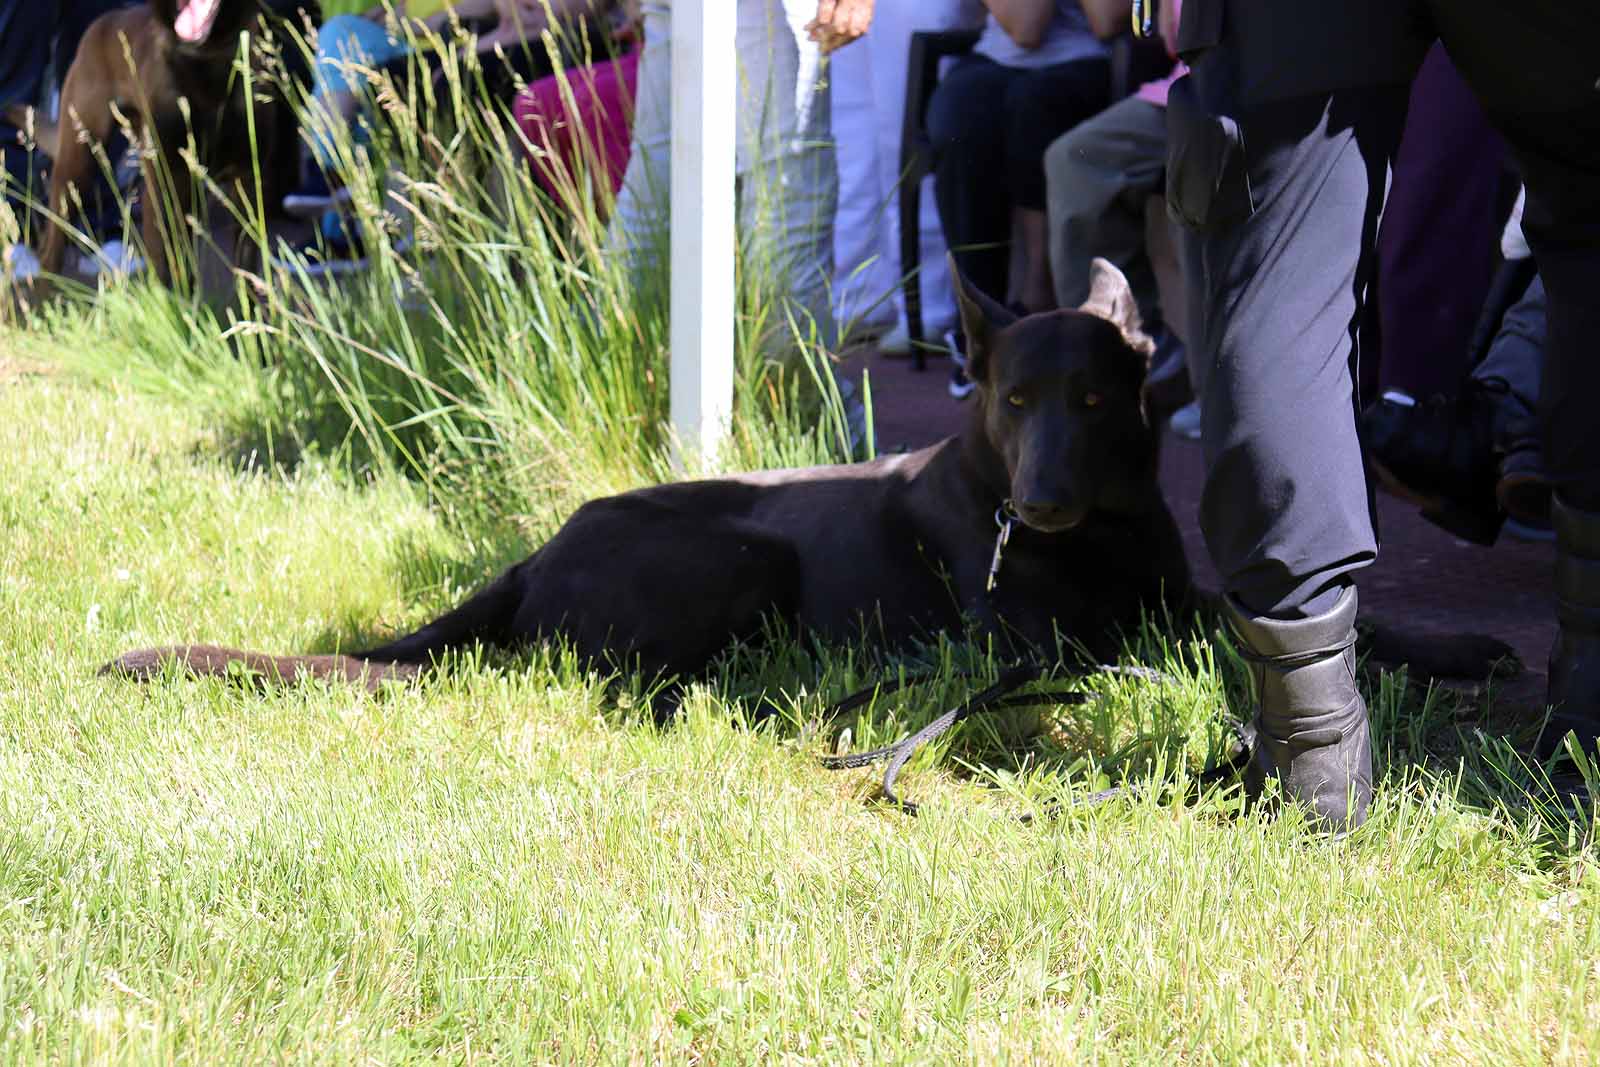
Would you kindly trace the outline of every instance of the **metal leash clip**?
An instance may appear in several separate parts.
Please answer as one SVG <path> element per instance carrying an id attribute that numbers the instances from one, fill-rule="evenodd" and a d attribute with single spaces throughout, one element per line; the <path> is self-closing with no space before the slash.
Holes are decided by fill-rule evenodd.
<path id="1" fill-rule="evenodd" d="M 1011 535 L 1013 522 L 1017 516 L 1009 498 L 995 511 L 995 522 L 999 529 L 995 544 L 986 584 L 986 593 L 992 593 L 998 585 L 998 575 L 1002 565 L 1004 551 Z"/>

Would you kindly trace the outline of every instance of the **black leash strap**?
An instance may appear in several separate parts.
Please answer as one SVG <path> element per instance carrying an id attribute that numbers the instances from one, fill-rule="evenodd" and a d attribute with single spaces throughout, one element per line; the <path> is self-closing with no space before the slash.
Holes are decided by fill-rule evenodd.
<path id="1" fill-rule="evenodd" d="M 960 722 L 978 713 L 1049 704 L 1083 704 L 1099 697 L 1076 688 L 1054 688 L 1019 695 L 1017 691 L 1043 677 L 1045 669 L 1035 663 L 1004 668 L 995 682 L 934 720 L 914 734 L 899 741 L 864 752 L 820 757 L 822 767 L 832 770 L 859 768 L 888 760 L 881 788 L 883 797 L 909 815 L 916 815 L 919 805 L 896 794 L 893 787 L 900 771 L 918 749 L 938 738 Z M 923 674 L 897 679 L 858 691 L 833 705 L 826 714 L 829 719 L 860 707 L 884 693 L 891 693 L 936 679 L 937 675 Z M 1202 787 L 1221 780 L 1241 769 L 1251 754 L 1248 741 L 1241 734 L 1241 751 L 1234 752 L 1227 761 L 1201 774 Z M 1154 681 L 1171 681 L 1169 676 L 1150 668 L 1101 665 L 1097 670 Z M 1096 805 L 1129 792 L 1129 787 L 1117 786 L 1082 798 L 1077 805 Z M 1032 822 L 1032 815 L 1022 815 L 1021 822 Z"/>

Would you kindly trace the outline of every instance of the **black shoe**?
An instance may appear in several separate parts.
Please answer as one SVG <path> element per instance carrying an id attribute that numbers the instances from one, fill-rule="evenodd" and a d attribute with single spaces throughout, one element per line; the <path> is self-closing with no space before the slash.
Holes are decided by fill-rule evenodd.
<path id="1" fill-rule="evenodd" d="M 1557 543 L 1556 590 L 1559 631 L 1549 659 L 1548 703 L 1554 707 L 1538 747 L 1541 755 L 1547 757 L 1559 751 L 1568 732 L 1574 733 L 1580 746 L 1592 753 L 1600 736 L 1600 512 L 1581 511 L 1556 498 L 1551 508 Z"/>
<path id="2" fill-rule="evenodd" d="M 1494 401 L 1491 388 L 1472 382 L 1456 398 L 1437 396 L 1419 404 L 1404 394 L 1389 392 L 1362 415 L 1362 435 L 1372 466 L 1387 489 L 1418 504 L 1424 517 L 1456 536 L 1481 545 L 1493 545 L 1505 517 L 1496 494 L 1498 473 L 1493 431 Z"/>
<path id="3" fill-rule="evenodd" d="M 1367 709 L 1355 683 L 1355 645 L 1356 589 L 1349 587 L 1330 611 L 1315 618 L 1288 621 L 1252 616 L 1232 597 L 1223 597 L 1230 625 L 1241 642 L 1241 651 L 1250 664 L 1257 704 L 1254 755 L 1244 781 L 1248 795 L 1259 798 L 1268 780 L 1278 779 L 1287 798 L 1305 808 L 1323 829 L 1342 834 L 1365 822 L 1372 795 L 1371 743 Z"/>

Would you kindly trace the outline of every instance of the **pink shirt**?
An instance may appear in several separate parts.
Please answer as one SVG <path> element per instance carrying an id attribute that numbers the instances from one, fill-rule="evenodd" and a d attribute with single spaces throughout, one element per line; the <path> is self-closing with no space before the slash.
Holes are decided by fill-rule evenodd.
<path id="1" fill-rule="evenodd" d="M 1162 108 L 1166 107 L 1169 90 L 1173 82 L 1188 73 L 1188 67 L 1179 60 L 1168 75 L 1163 78 L 1144 83 L 1132 94 L 1137 98 Z M 1181 10 L 1181 0 L 1170 0 L 1173 4 L 1173 24 L 1177 25 L 1177 18 Z M 1167 47 L 1169 52 L 1176 60 L 1175 42 L 1169 41 Z"/>

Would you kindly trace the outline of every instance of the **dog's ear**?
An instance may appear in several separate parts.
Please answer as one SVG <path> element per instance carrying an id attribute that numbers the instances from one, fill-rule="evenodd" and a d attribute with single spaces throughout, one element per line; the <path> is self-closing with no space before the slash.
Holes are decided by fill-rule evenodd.
<path id="1" fill-rule="evenodd" d="M 1137 303 L 1125 276 L 1116 266 L 1103 258 L 1097 257 L 1091 263 L 1091 282 L 1089 298 L 1078 309 L 1110 322 L 1119 329 L 1127 345 L 1144 358 L 1146 370 L 1155 347 L 1153 339 L 1143 331 Z"/>
<path id="2" fill-rule="evenodd" d="M 947 253 L 948 264 L 954 283 L 962 329 L 966 339 L 967 373 L 972 381 L 981 385 L 986 383 L 989 359 L 995 335 L 1017 320 L 1017 316 L 977 288 L 962 274 L 953 256 Z"/>

